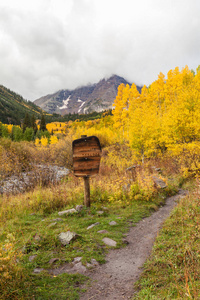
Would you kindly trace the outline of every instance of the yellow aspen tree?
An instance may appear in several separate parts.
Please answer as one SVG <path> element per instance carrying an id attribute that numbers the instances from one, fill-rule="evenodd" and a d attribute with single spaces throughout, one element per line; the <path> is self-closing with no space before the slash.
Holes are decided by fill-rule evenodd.
<path id="1" fill-rule="evenodd" d="M 56 135 L 54 135 L 50 137 L 50 144 L 57 144 L 58 143 L 58 139 Z"/>
<path id="2" fill-rule="evenodd" d="M 48 145 L 48 138 L 46 137 L 42 137 L 41 140 L 41 145 L 46 146 Z"/>
<path id="3" fill-rule="evenodd" d="M 37 147 L 40 143 L 40 140 L 41 139 L 37 138 L 35 140 L 35 144 Z"/>
<path id="4" fill-rule="evenodd" d="M 8 131 L 10 134 L 12 131 L 13 125 L 12 124 L 8 124 L 10 125 L 7 125 Z"/>
<path id="5" fill-rule="evenodd" d="M 131 121 L 134 115 L 134 112 L 136 108 L 138 103 L 140 103 L 140 94 L 135 84 L 133 83 L 130 89 L 129 94 L 129 104 L 128 111 L 127 128 L 127 133 L 128 131 L 127 138 L 129 139 L 130 137 Z"/>
<path id="6" fill-rule="evenodd" d="M 114 101 L 113 106 L 114 107 L 113 112 L 114 128 L 119 128 L 121 126 L 122 114 L 123 106 L 122 99 L 123 95 L 123 91 L 125 87 L 125 86 L 123 83 L 119 85 L 118 89 L 118 93 Z"/>
<path id="7" fill-rule="evenodd" d="M 123 89 L 122 102 L 121 122 L 121 132 L 123 140 L 124 140 L 126 136 L 126 139 L 128 134 L 127 130 L 128 118 L 128 113 L 130 97 L 130 86 L 127 84 L 125 88 Z"/>

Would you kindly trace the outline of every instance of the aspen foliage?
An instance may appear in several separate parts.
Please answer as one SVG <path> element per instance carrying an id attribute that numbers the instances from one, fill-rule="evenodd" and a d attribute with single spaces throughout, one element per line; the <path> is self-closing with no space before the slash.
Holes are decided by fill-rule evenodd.
<path id="1" fill-rule="evenodd" d="M 66 127 L 67 124 L 64 122 L 53 122 L 46 124 L 46 126 L 47 130 L 51 133 L 53 132 L 55 134 L 60 134 L 65 133 Z"/>
<path id="2" fill-rule="evenodd" d="M 40 143 L 40 140 L 41 139 L 37 138 L 35 140 L 35 144 L 37 147 Z"/>
<path id="3" fill-rule="evenodd" d="M 113 127 L 119 130 L 121 139 L 125 139 L 140 157 L 149 157 L 153 155 L 163 154 L 167 149 L 176 152 L 175 148 L 179 145 L 181 150 L 182 144 L 186 148 L 195 141 L 198 143 L 200 139 L 200 73 L 194 74 L 187 66 L 180 71 L 178 67 L 168 72 L 166 79 L 163 73 L 158 74 L 158 79 L 151 84 L 148 88 L 145 85 L 142 89 L 140 94 L 133 84 L 132 87 L 121 85 L 119 87 L 117 96 L 114 103 L 113 118 L 114 123 Z"/>
<path id="4" fill-rule="evenodd" d="M 58 143 L 58 139 L 56 135 L 54 135 L 50 137 L 50 144 L 57 144 Z"/>
<path id="5" fill-rule="evenodd" d="M 48 145 L 48 138 L 43 136 L 40 141 L 41 143 L 41 145 L 46 146 Z"/>

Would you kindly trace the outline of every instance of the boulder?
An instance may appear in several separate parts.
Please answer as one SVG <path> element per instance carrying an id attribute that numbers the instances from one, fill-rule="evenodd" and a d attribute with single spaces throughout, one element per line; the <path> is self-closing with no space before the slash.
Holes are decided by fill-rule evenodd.
<path id="1" fill-rule="evenodd" d="M 77 213 L 77 210 L 73 208 L 71 209 L 59 212 L 58 213 L 59 216 L 65 215 L 69 215 L 72 214 Z"/>
<path id="2" fill-rule="evenodd" d="M 56 225 L 58 223 L 56 222 L 52 222 L 54 223 L 50 223 L 48 226 L 48 227 L 52 227 Z"/>
<path id="3" fill-rule="evenodd" d="M 112 221 L 108 224 L 112 226 L 116 225 L 118 224 L 114 221 Z"/>
<path id="4" fill-rule="evenodd" d="M 59 234 L 58 238 L 62 244 L 62 245 L 66 246 L 68 244 L 73 240 L 75 240 L 78 236 L 77 234 L 73 232 L 67 231 L 68 232 L 63 232 Z"/>
<path id="5" fill-rule="evenodd" d="M 77 264 L 77 263 L 81 262 L 82 258 L 83 257 L 76 257 L 75 259 L 74 257 L 73 264 Z"/>
<path id="6" fill-rule="evenodd" d="M 101 223 L 97 222 L 87 227 L 87 230 L 92 228 L 100 224 Z"/>
<path id="7" fill-rule="evenodd" d="M 36 274 L 38 274 L 42 272 L 43 270 L 44 272 L 44 268 L 35 268 L 33 272 Z"/>
<path id="8" fill-rule="evenodd" d="M 84 206 L 82 205 L 77 205 L 76 207 L 76 211 L 79 212 L 81 212 L 83 210 Z"/>
<path id="9" fill-rule="evenodd" d="M 165 182 L 161 179 L 155 176 L 152 176 L 152 178 L 154 182 L 154 183 L 158 188 L 162 188 L 163 189 L 167 187 L 167 186 L 166 182 Z"/>
<path id="10" fill-rule="evenodd" d="M 117 242 L 109 238 L 105 238 L 107 237 L 103 238 L 102 240 L 105 244 L 109 246 L 116 247 L 117 243 Z"/>
<path id="11" fill-rule="evenodd" d="M 61 259 L 59 258 L 53 258 L 49 260 L 49 264 L 53 264 Z"/>
<path id="12" fill-rule="evenodd" d="M 64 220 L 60 218 L 55 218 L 57 219 L 53 219 L 52 221 L 57 222 L 62 222 Z"/>
<path id="13" fill-rule="evenodd" d="M 32 255 L 30 256 L 29 257 L 29 262 L 31 262 L 35 260 L 37 256 L 38 255 Z"/>

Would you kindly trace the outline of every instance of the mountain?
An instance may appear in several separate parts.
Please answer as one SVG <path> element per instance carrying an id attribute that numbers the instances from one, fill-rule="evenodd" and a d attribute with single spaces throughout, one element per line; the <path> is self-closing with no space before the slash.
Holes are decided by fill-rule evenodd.
<path id="1" fill-rule="evenodd" d="M 24 119 L 26 113 L 30 113 L 30 116 L 34 114 L 36 118 L 40 116 L 43 112 L 41 108 L 40 108 L 30 101 L 25 100 L 19 95 L 5 87 L 1 85 L 0 86 L 0 122 L 5 123 L 3 124 L 8 124 L 10 123 L 15 125 L 19 125 L 21 124 L 21 120 Z"/>
<path id="2" fill-rule="evenodd" d="M 44 110 L 51 114 L 55 113 L 63 115 L 70 113 L 76 113 L 83 114 L 90 113 L 94 111 L 98 112 L 112 108 L 112 105 L 117 94 L 118 86 L 122 83 L 132 85 L 122 77 L 114 75 L 109 78 L 101 80 L 97 83 L 77 88 L 73 90 L 61 90 L 53 94 L 48 95 L 40 98 L 34 101 L 35 104 L 39 106 Z M 140 90 L 140 87 L 137 88 Z"/>

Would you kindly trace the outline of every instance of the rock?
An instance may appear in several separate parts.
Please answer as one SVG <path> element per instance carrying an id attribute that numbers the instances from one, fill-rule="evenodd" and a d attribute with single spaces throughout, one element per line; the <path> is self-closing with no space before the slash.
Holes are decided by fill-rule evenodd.
<path id="1" fill-rule="evenodd" d="M 57 222 L 62 222 L 64 220 L 60 218 L 55 218 L 57 219 L 53 219 L 52 221 Z"/>
<path id="2" fill-rule="evenodd" d="M 51 260 L 50 258 L 49 264 L 54 264 L 55 262 L 61 260 L 58 258 L 52 258 Z"/>
<path id="3" fill-rule="evenodd" d="M 72 214 L 77 213 L 77 210 L 73 208 L 71 209 L 59 212 L 58 213 L 59 216 Z"/>
<path id="4" fill-rule="evenodd" d="M 87 227 L 87 230 L 92 228 L 100 224 L 101 223 L 97 222 Z"/>
<path id="5" fill-rule="evenodd" d="M 101 234 L 108 233 L 108 231 L 106 230 L 101 230 L 97 232 Z"/>
<path id="6" fill-rule="evenodd" d="M 84 206 L 82 205 L 77 205 L 76 207 L 76 211 L 79 212 L 81 212 L 83 210 Z"/>
<path id="7" fill-rule="evenodd" d="M 58 223 L 56 222 L 49 224 L 48 227 L 52 227 L 56 225 Z"/>
<path id="8" fill-rule="evenodd" d="M 161 179 L 155 176 L 152 176 L 152 178 L 155 184 L 158 188 L 162 188 L 163 189 L 167 187 L 167 184 Z"/>
<path id="9" fill-rule="evenodd" d="M 112 226 L 116 225 L 118 224 L 114 221 L 112 221 L 108 224 Z"/>
<path id="10" fill-rule="evenodd" d="M 35 268 L 33 272 L 37 274 L 41 273 L 44 269 L 42 268 Z"/>
<path id="11" fill-rule="evenodd" d="M 77 273 L 85 273 L 87 270 L 88 269 L 84 266 L 83 266 L 81 262 L 77 262 L 79 263 L 76 263 L 72 269 L 73 273 L 75 271 Z"/>
<path id="12" fill-rule="evenodd" d="M 136 168 L 136 165 L 134 165 L 132 166 L 127 168 L 126 171 L 131 171 Z"/>
<path id="13" fill-rule="evenodd" d="M 99 264 L 96 260 L 92 258 L 91 261 L 92 266 L 98 266 Z"/>
<path id="14" fill-rule="evenodd" d="M 37 256 L 38 255 L 32 255 L 30 256 L 29 257 L 29 262 L 30 262 L 34 261 Z"/>
<path id="15" fill-rule="evenodd" d="M 123 239 L 123 243 L 128 245 L 130 243 L 125 239 Z"/>
<path id="16" fill-rule="evenodd" d="M 161 169 L 154 166 L 153 165 L 152 169 L 159 173 L 161 173 Z"/>
<path id="17" fill-rule="evenodd" d="M 104 211 L 108 211 L 108 208 L 107 207 L 103 207 L 102 208 Z"/>
<path id="18" fill-rule="evenodd" d="M 91 259 L 91 263 L 87 263 L 87 268 L 92 268 L 99 265 L 99 264 L 95 259 Z"/>
<path id="19" fill-rule="evenodd" d="M 97 215 L 98 214 L 100 215 L 104 213 L 104 211 L 97 211 Z"/>
<path id="20" fill-rule="evenodd" d="M 86 264 L 87 268 L 92 268 L 94 266 L 92 264 L 88 263 L 87 262 L 87 266 Z"/>
<path id="21" fill-rule="evenodd" d="M 54 166 L 46 165 L 35 165 L 35 167 L 34 171 L 27 172 L 23 172 L 17 176 L 14 175 L 2 181 L 0 181 L 0 194 L 4 193 L 7 194 L 24 192 L 25 191 L 39 182 L 45 181 L 46 182 L 51 182 L 56 183 L 61 180 L 61 178 L 69 174 L 69 170 L 63 167 Z"/>
<path id="22" fill-rule="evenodd" d="M 113 240 L 109 238 L 104 237 L 106 238 L 103 238 L 102 240 L 105 244 L 109 246 L 116 247 L 117 244 L 116 241 Z"/>
<path id="23" fill-rule="evenodd" d="M 75 264 L 80 262 L 82 258 L 83 257 L 78 257 L 74 258 L 73 264 L 74 263 Z"/>
<path id="24" fill-rule="evenodd" d="M 68 231 L 66 232 L 60 233 L 58 237 L 58 238 L 63 245 L 65 246 L 71 242 L 71 241 L 76 239 L 78 236 L 77 234 L 73 232 Z"/>

